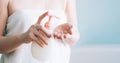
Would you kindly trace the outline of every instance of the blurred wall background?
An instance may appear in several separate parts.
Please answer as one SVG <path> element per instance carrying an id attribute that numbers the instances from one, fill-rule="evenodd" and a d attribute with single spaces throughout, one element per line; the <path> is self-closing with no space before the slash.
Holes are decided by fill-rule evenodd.
<path id="1" fill-rule="evenodd" d="M 77 0 L 77 10 L 78 20 L 79 30 L 81 34 L 81 36 L 80 40 L 77 45 L 77 46 L 84 45 L 107 45 L 116 44 L 120 44 L 120 0 Z"/>
<path id="2" fill-rule="evenodd" d="M 78 23 L 80 34 L 81 37 L 76 46 L 72 48 L 72 53 L 70 63 L 120 63 L 120 59 L 119 61 L 120 55 L 120 0 L 76 0 L 77 2 L 77 9 Z"/>

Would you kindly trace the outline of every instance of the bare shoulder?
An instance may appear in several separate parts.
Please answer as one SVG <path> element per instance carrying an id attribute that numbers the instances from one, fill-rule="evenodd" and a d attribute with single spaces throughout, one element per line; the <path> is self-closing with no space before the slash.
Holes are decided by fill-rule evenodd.
<path id="1" fill-rule="evenodd" d="M 9 0 L 0 0 L 0 36 L 2 36 L 4 31 L 7 20 L 8 14 L 8 8 L 7 10 Z"/>
<path id="2" fill-rule="evenodd" d="M 0 0 L 0 5 L 7 5 L 9 1 L 10 0 Z"/>
<path id="3" fill-rule="evenodd" d="M 0 0 L 0 9 L 7 6 L 9 1 L 10 0 Z"/>

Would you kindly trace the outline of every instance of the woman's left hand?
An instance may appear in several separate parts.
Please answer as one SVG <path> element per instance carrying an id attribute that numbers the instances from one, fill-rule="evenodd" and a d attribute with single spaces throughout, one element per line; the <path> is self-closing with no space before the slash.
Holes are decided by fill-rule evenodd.
<path id="1" fill-rule="evenodd" d="M 70 35 L 72 35 L 73 31 L 72 33 L 72 25 L 68 23 L 64 23 L 66 24 L 62 24 L 55 28 L 54 33 L 53 35 L 55 39 L 56 39 L 56 38 L 61 40 L 64 41 L 67 37 L 68 33 Z"/>
<path id="2" fill-rule="evenodd" d="M 56 38 L 62 40 L 62 42 L 66 42 L 71 46 L 75 45 L 78 40 L 79 40 L 80 36 L 79 32 L 77 28 L 77 27 L 70 25 L 72 24 L 67 23 L 63 24 L 62 24 L 55 28 L 54 33 L 53 35 L 56 40 Z"/>

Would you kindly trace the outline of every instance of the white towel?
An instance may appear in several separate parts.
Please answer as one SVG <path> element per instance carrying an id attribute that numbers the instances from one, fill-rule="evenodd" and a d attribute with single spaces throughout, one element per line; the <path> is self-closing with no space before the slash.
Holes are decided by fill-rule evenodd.
<path id="1" fill-rule="evenodd" d="M 65 45 L 64 45 L 60 42 L 56 40 L 55 40 L 52 38 L 50 38 L 50 41 L 48 47 L 44 48 L 39 47 L 37 44 L 33 43 L 31 47 L 31 43 L 29 44 L 24 44 L 22 45 L 16 50 L 15 51 L 8 54 L 3 54 L 2 59 L 3 62 L 1 63 L 68 63 L 69 61 L 70 52 L 70 48 L 67 44 Z M 38 17 L 44 13 L 44 12 L 49 11 L 50 13 L 48 14 L 53 15 L 54 15 L 60 18 L 60 20 L 58 20 L 54 18 L 52 19 L 50 23 L 53 30 L 56 26 L 57 26 L 61 24 L 66 22 L 67 21 L 66 18 L 65 14 L 63 10 L 20 10 L 18 11 L 17 11 L 11 15 L 8 19 L 7 29 L 7 33 L 6 36 L 11 36 L 22 33 L 26 32 L 30 27 L 32 25 L 36 23 L 38 19 Z"/>

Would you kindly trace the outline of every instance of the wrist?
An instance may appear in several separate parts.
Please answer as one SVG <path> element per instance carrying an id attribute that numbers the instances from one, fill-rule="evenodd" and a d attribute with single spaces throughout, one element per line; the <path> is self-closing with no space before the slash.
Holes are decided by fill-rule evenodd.
<path id="1" fill-rule="evenodd" d="M 25 43 L 29 42 L 27 39 L 26 33 L 25 33 L 18 35 L 17 38 L 21 43 Z"/>

